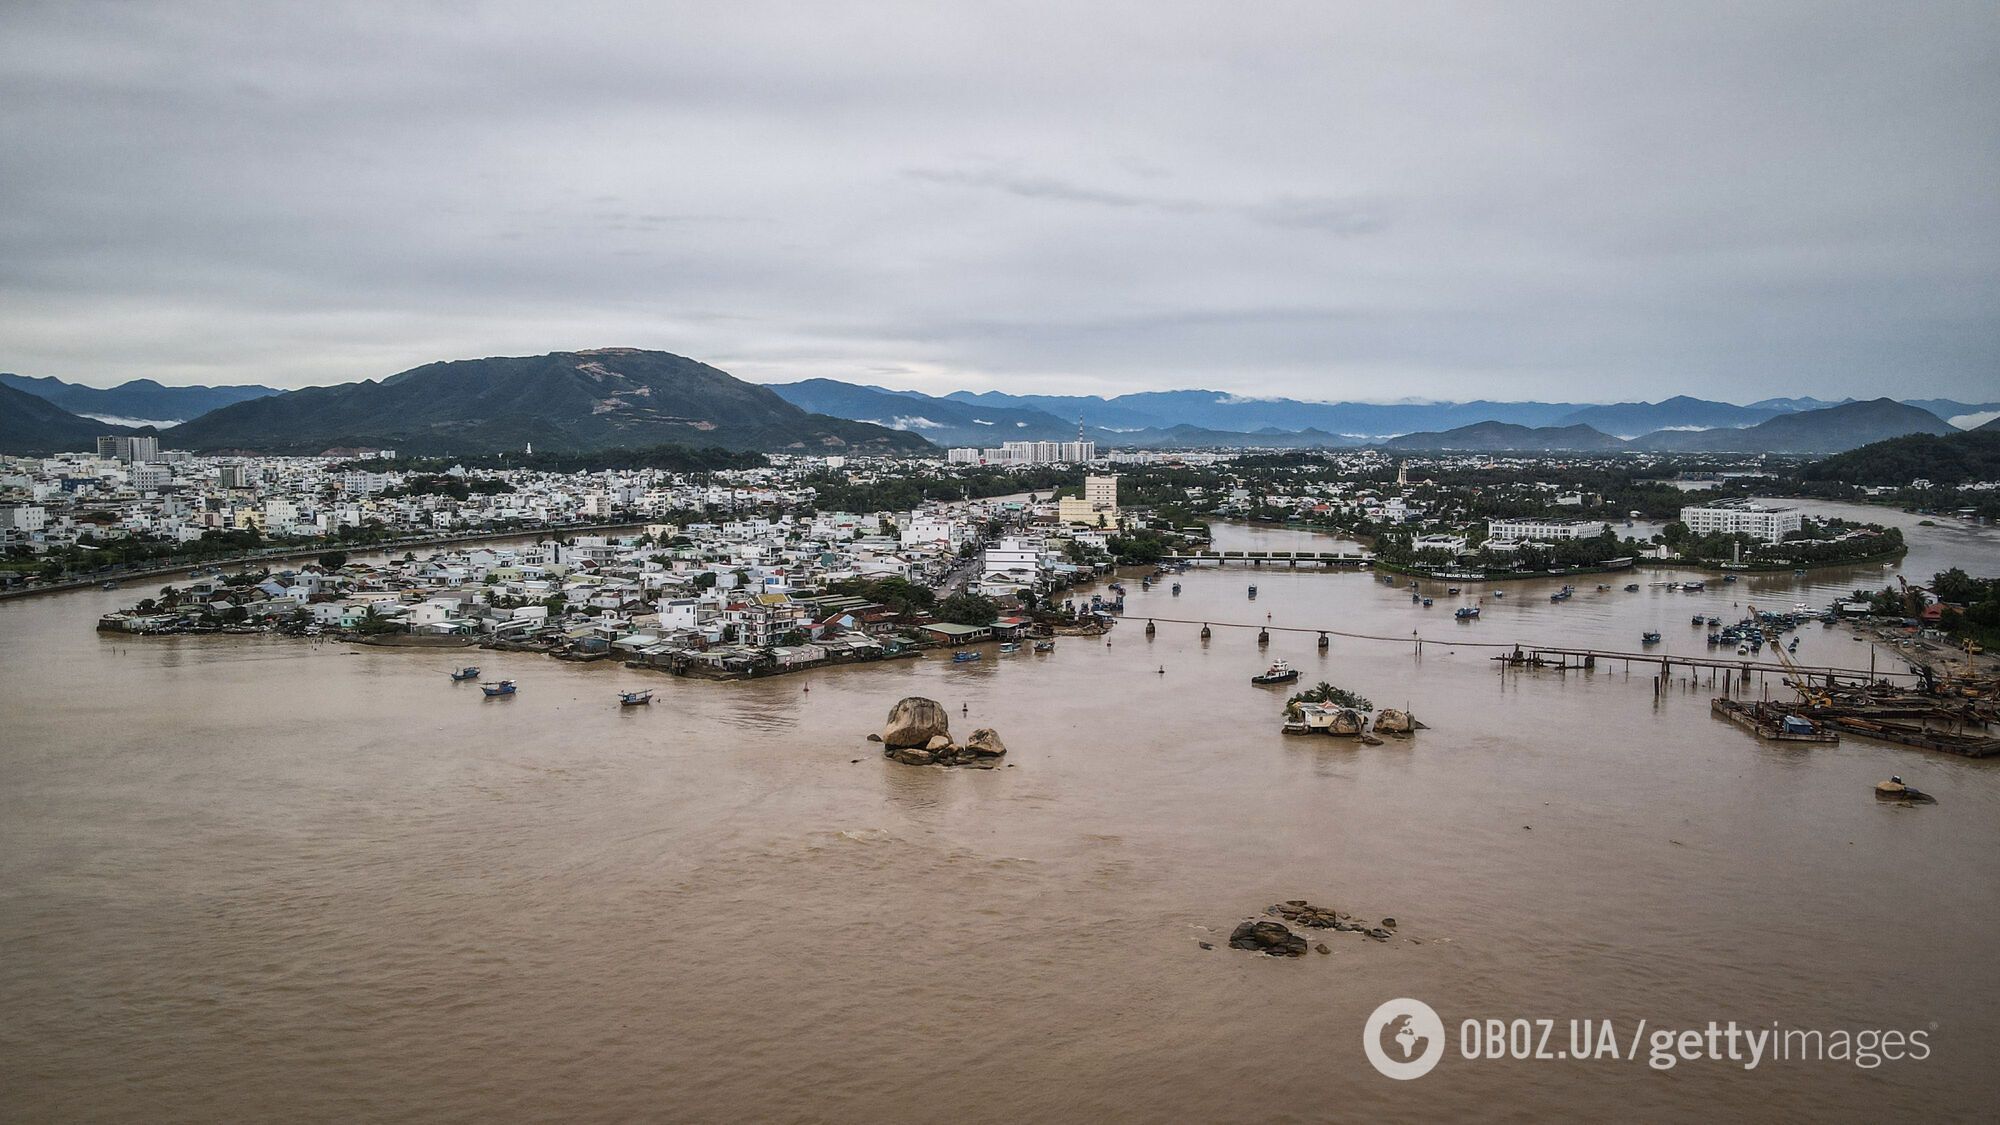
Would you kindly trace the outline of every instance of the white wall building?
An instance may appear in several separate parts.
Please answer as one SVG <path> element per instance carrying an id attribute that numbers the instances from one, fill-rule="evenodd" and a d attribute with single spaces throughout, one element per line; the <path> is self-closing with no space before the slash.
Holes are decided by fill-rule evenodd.
<path id="1" fill-rule="evenodd" d="M 1686 507 L 1681 510 L 1681 519 L 1696 535 L 1744 533 L 1769 543 L 1780 543 L 1788 533 L 1803 529 L 1803 512 L 1792 507 L 1768 507 L 1747 503 Z"/>
<path id="2" fill-rule="evenodd" d="M 1488 538 L 1495 540 L 1518 540 L 1538 542 L 1551 542 L 1561 540 L 1591 538 L 1599 535 L 1610 526 L 1605 521 L 1573 520 L 1513 519 L 1488 521 Z"/>

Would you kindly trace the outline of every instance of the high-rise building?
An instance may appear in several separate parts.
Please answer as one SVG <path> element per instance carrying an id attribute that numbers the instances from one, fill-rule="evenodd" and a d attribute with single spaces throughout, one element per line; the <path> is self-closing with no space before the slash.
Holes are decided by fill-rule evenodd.
<path id="1" fill-rule="evenodd" d="M 125 463 L 151 462 L 159 459 L 158 437 L 154 436 L 136 435 L 108 435 L 97 438 L 97 453 L 100 458 L 115 459 Z"/>

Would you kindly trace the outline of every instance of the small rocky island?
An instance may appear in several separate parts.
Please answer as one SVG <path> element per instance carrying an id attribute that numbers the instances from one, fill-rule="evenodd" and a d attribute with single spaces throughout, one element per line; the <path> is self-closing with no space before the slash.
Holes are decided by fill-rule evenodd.
<path id="1" fill-rule="evenodd" d="M 1273 904 L 1264 912 L 1286 921 L 1248 920 L 1238 925 L 1230 935 L 1229 946 L 1275 956 L 1302 957 L 1308 950 L 1309 944 L 1305 937 L 1294 932 L 1285 922 L 1304 927 L 1356 933 L 1377 941 L 1388 942 L 1397 926 L 1394 918 L 1384 918 L 1378 927 L 1329 907 L 1316 906 L 1302 899 Z M 1331 953 L 1330 947 L 1321 942 L 1309 946 L 1320 954 Z"/>
<path id="2" fill-rule="evenodd" d="M 905 764 L 955 766 L 983 769 L 995 768 L 1007 751 L 997 732 L 990 728 L 976 729 L 962 744 L 954 742 L 950 734 L 948 713 L 937 701 L 922 697 L 905 697 L 892 707 L 883 731 L 869 738 L 882 742 L 884 756 Z"/>

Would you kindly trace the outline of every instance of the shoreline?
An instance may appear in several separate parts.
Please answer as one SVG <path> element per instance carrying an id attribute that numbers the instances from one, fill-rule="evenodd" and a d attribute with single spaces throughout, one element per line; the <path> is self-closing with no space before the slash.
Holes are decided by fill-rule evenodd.
<path id="1" fill-rule="evenodd" d="M 174 564 L 66 580 L 25 588 L 0 590 L 0 601 L 100 587 L 106 582 L 113 582 L 122 588 L 125 582 L 180 573 L 189 568 L 220 568 L 315 557 L 333 550 L 354 555 L 391 552 L 397 549 L 431 546 L 442 546 L 540 536 L 551 533 L 582 534 L 621 530 L 644 526 L 647 521 L 628 521 L 608 524 L 572 525 L 552 525 L 503 531 L 484 531 L 444 536 L 423 537 L 347 547 L 335 544 L 296 548 L 290 547 L 220 559 L 185 560 Z"/>

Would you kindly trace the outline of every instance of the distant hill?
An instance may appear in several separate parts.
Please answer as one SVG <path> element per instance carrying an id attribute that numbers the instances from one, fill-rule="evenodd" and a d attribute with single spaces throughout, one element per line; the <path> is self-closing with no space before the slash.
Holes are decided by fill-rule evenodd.
<path id="1" fill-rule="evenodd" d="M 0 382 L 0 454 L 33 454 L 94 450 L 96 438 L 102 435 L 132 433 L 131 429 L 81 417 L 38 397 Z"/>
<path id="2" fill-rule="evenodd" d="M 849 419 L 872 422 L 918 433 L 939 445 L 990 448 L 1007 441 L 1074 441 L 1078 424 L 1037 408 L 1000 405 L 998 400 L 1016 397 L 1003 395 L 939 398 L 912 391 L 897 391 L 822 378 L 772 386 L 771 390 L 802 408 Z M 1265 427 L 1254 431 L 1218 430 L 1186 423 L 1118 429 L 1086 424 L 1083 436 L 1104 448 L 1303 448 L 1353 446 L 1358 440 L 1309 427 Z"/>
<path id="3" fill-rule="evenodd" d="M 826 379 L 811 379 L 795 383 L 770 385 L 770 390 L 802 409 L 835 417 L 868 422 L 917 433 L 942 446 L 993 447 L 1004 441 L 1033 440 L 1069 441 L 1075 438 L 1076 424 L 1039 410 L 974 404 L 907 391 L 896 391 Z"/>
<path id="4" fill-rule="evenodd" d="M 987 406 L 1040 410 L 1072 422 L 1080 416 L 1088 426 L 1122 432 L 1192 426 L 1209 431 L 1253 433 L 1270 427 L 1291 432 L 1314 428 L 1355 442 L 1422 430 L 1435 430 L 1490 420 L 1533 426 L 1547 425 L 1579 408 L 1579 403 L 1430 402 L 1398 403 L 1313 402 L 1286 398 L 1254 398 L 1213 390 L 1178 390 L 1136 393 L 1114 397 L 1009 395 L 1001 392 L 952 392 L 946 399 Z"/>
<path id="5" fill-rule="evenodd" d="M 1976 421 L 1969 424 L 1960 422 L 1961 417 L 2000 413 L 2000 402 L 1969 402 L 1947 399 L 1915 399 L 1902 401 L 1906 404 L 1926 410 L 1949 422 L 1974 428 L 1980 423 Z"/>
<path id="6" fill-rule="evenodd" d="M 1835 453 L 1911 433 L 1946 434 L 1960 432 L 1930 412 L 1884 398 L 1777 416 L 1746 429 L 1691 431 L 1660 430 L 1632 441 L 1633 449 L 1656 451 L 1711 451 L 1787 453 Z"/>
<path id="7" fill-rule="evenodd" d="M 1852 398 L 1840 400 L 1825 400 L 1809 397 L 1795 397 L 1791 398 L 1768 398 L 1748 404 L 1752 409 L 1769 409 L 1794 412 L 1824 409 L 1854 401 Z"/>
<path id="8" fill-rule="evenodd" d="M 277 389 L 261 386 L 166 386 L 149 379 L 132 380 L 108 389 L 71 383 L 51 377 L 30 377 L 0 372 L 0 382 L 41 398 L 75 414 L 140 423 L 165 424 L 189 420 L 227 405 L 280 393 Z"/>
<path id="9" fill-rule="evenodd" d="M 500 357 L 430 363 L 384 379 L 288 392 L 230 405 L 167 431 L 162 441 L 177 448 L 311 454 L 338 449 L 387 447 L 414 454 L 483 453 L 534 446 L 553 452 L 681 444 L 748 450 L 812 453 L 917 451 L 931 447 L 917 434 L 806 412 L 765 387 L 749 384 L 696 360 L 658 351 L 610 348 L 527 357 Z"/>
<path id="10" fill-rule="evenodd" d="M 1808 479 L 1871 486 L 1903 486 L 1921 478 L 1946 487 L 1970 482 L 2000 480 L 2000 418 L 1975 430 L 1942 435 L 1914 434 L 1873 443 L 1809 464 L 1802 473 Z"/>
<path id="11" fill-rule="evenodd" d="M 1585 425 L 1534 428 L 1499 422 L 1482 422 L 1446 431 L 1405 434 L 1381 444 L 1383 449 L 1406 450 L 1520 452 L 1614 451 L 1625 447 L 1621 440 Z"/>
<path id="12" fill-rule="evenodd" d="M 1681 429 L 1737 428 L 1754 425 L 1785 412 L 1778 407 L 1747 407 L 1730 403 L 1683 396 L 1675 396 L 1656 403 L 1635 402 L 1585 407 L 1559 419 L 1559 425 L 1587 425 L 1602 432 L 1628 438 L 1658 430 Z"/>

